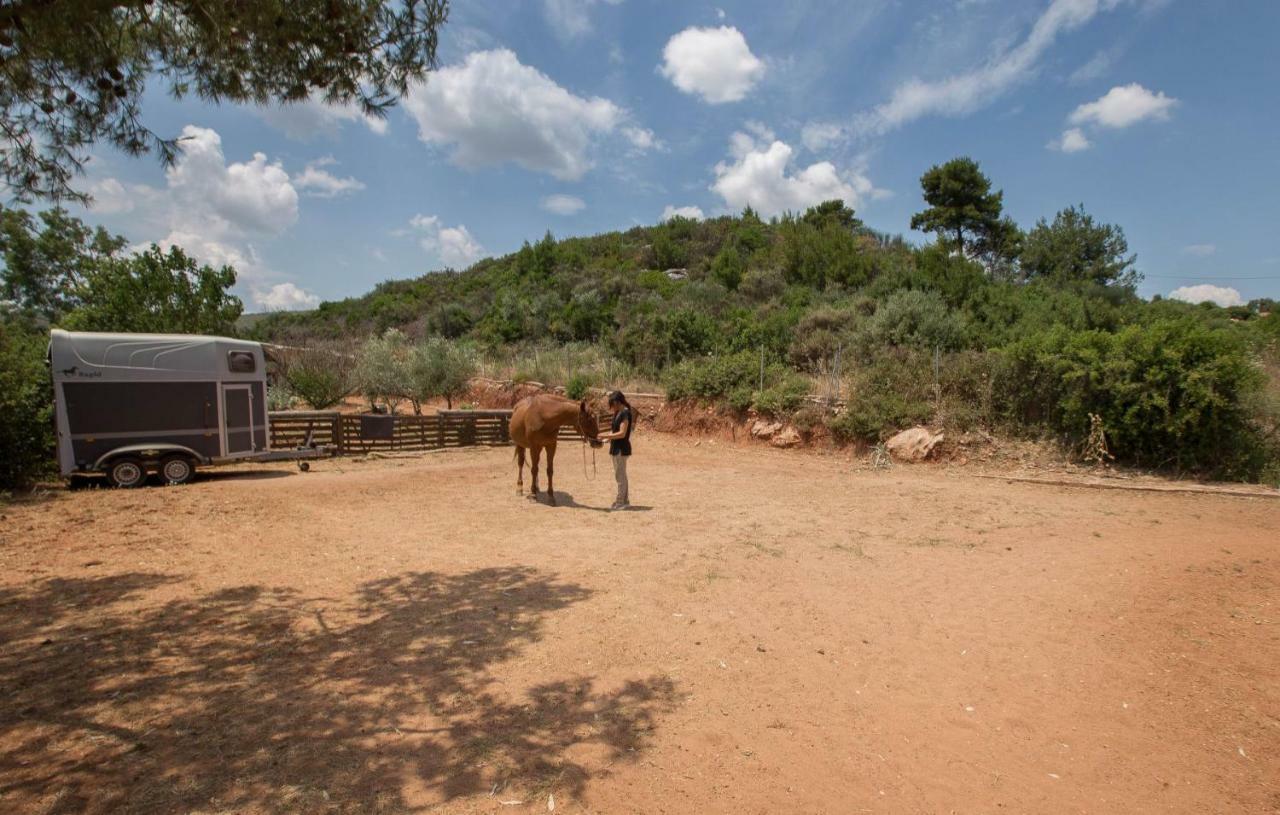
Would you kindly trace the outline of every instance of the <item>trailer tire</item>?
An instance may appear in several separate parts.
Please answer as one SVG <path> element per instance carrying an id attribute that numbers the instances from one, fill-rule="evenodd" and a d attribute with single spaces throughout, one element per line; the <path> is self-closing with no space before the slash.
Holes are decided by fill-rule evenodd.
<path id="1" fill-rule="evenodd" d="M 123 456 L 114 459 L 107 464 L 106 474 L 108 481 L 113 487 L 122 488 L 132 488 L 140 486 L 146 482 L 147 472 L 141 460 L 130 456 Z"/>
<path id="2" fill-rule="evenodd" d="M 194 462 L 189 456 L 178 454 L 167 456 L 161 460 L 159 471 L 161 477 L 166 485 L 180 485 L 189 483 L 194 479 L 196 467 Z"/>

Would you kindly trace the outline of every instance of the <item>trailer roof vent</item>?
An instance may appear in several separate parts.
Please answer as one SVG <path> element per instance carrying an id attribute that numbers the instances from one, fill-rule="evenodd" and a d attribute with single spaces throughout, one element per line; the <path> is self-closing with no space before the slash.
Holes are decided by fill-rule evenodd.
<path id="1" fill-rule="evenodd" d="M 229 370 L 233 373 L 254 373 L 256 369 L 256 361 L 253 353 L 245 351 L 230 351 L 228 354 L 228 364 Z"/>

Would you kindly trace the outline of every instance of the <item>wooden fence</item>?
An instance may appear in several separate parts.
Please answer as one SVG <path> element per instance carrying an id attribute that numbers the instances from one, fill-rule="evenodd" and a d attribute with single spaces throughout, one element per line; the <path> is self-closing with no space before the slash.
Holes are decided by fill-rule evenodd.
<path id="1" fill-rule="evenodd" d="M 332 446 L 339 455 L 394 451 L 419 451 L 477 445 L 500 446 L 511 443 L 508 426 L 511 410 L 453 410 L 430 415 L 398 415 L 380 418 L 390 423 L 390 438 L 372 438 L 362 430 L 363 418 L 359 415 L 341 414 L 335 411 L 282 411 L 269 413 L 270 447 L 277 450 L 292 449 L 309 444 Z M 560 427 L 560 440 L 577 441 L 582 437 L 575 427 Z M 608 427 L 608 418 L 598 417 L 602 427 Z"/>

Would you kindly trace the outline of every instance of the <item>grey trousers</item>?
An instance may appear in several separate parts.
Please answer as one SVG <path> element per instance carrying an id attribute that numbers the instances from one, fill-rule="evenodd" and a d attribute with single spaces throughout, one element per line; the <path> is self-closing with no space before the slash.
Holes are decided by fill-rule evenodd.
<path id="1" fill-rule="evenodd" d="M 611 455 L 613 465 L 615 478 L 617 485 L 617 496 L 615 500 L 615 505 L 625 505 L 629 504 L 628 489 L 627 464 L 629 456 L 619 455 Z"/>

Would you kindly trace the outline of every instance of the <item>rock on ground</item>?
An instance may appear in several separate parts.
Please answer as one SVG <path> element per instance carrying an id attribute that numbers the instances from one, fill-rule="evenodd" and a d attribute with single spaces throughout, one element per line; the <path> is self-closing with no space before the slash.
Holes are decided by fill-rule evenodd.
<path id="1" fill-rule="evenodd" d="M 900 432 L 886 442 L 886 448 L 893 458 L 901 461 L 916 462 L 925 460 L 930 454 L 936 445 L 944 439 L 944 434 L 934 434 L 926 428 L 917 426 Z"/>
<path id="2" fill-rule="evenodd" d="M 771 440 L 771 444 L 777 447 L 784 448 L 792 447 L 801 443 L 802 439 L 797 429 L 793 427 L 788 426 L 773 436 Z"/>
<path id="3" fill-rule="evenodd" d="M 761 439 L 767 439 L 771 438 L 782 430 L 783 426 L 781 422 L 770 422 L 760 419 L 755 421 L 751 428 L 751 433 L 753 437 Z"/>

